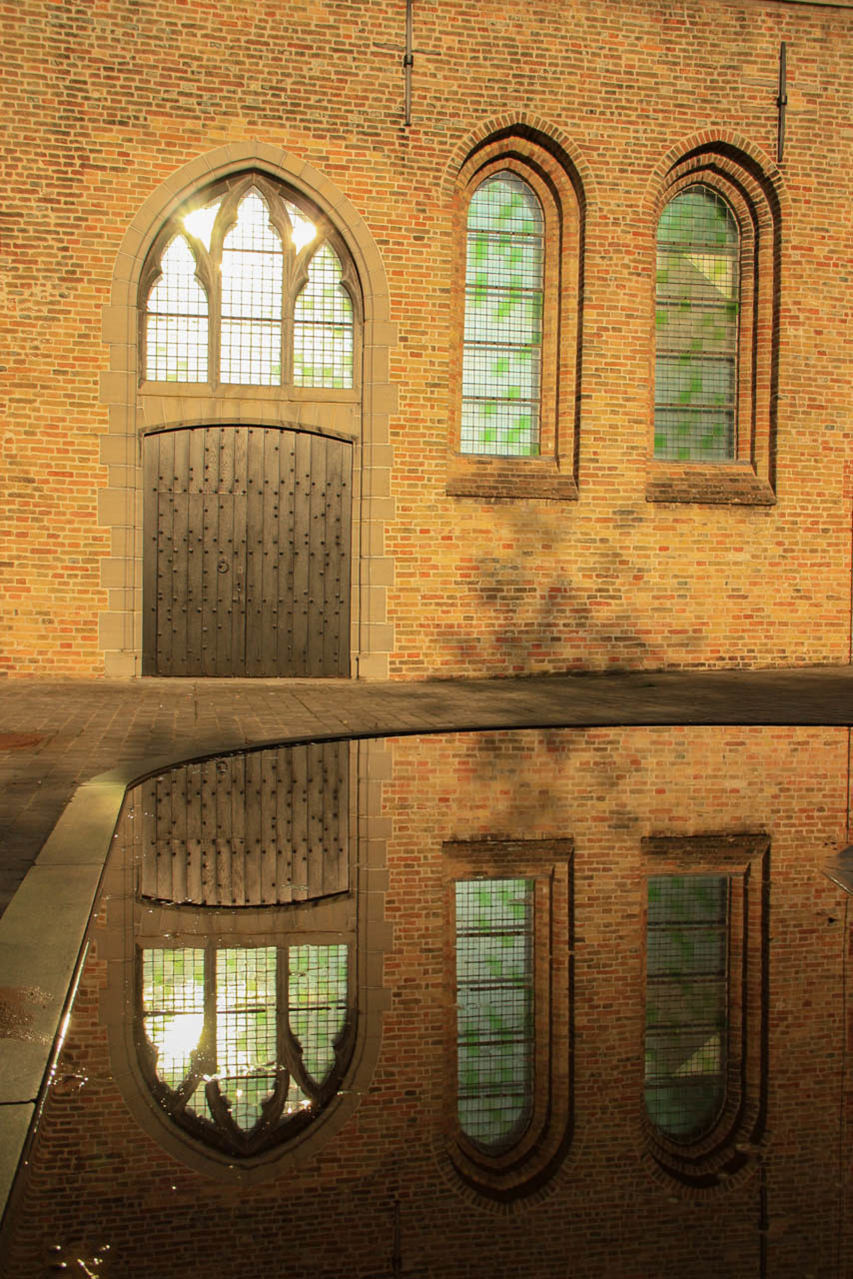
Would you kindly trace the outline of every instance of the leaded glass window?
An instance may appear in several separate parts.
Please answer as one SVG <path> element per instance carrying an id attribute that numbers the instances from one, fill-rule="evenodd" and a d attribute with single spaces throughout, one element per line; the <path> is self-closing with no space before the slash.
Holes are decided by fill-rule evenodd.
<path id="1" fill-rule="evenodd" d="M 354 376 L 355 324 L 351 277 L 335 244 L 336 237 L 317 214 L 290 199 L 270 180 L 242 175 L 218 186 L 211 198 L 174 217 L 162 233 L 143 272 L 145 375 L 149 382 L 214 382 L 232 386 L 309 387 L 334 390 L 352 388 Z"/>
<path id="2" fill-rule="evenodd" d="M 294 316 L 294 382 L 298 386 L 352 387 L 353 325 L 352 303 L 342 284 L 342 270 L 340 261 L 328 245 L 322 245 L 310 261 L 308 282 L 297 298 Z"/>
<path id="3" fill-rule="evenodd" d="M 543 210 L 535 193 L 515 172 L 502 171 L 480 184 L 469 203 L 468 220 L 462 398 L 461 453 L 506 456 L 531 456 L 539 453 L 540 392 L 542 351 L 544 232 Z"/>
<path id="4" fill-rule="evenodd" d="M 735 457 L 740 246 L 738 226 L 729 205 L 715 190 L 699 185 L 682 190 L 665 206 L 658 225 L 657 260 L 655 411 L 655 457 L 668 460 L 720 462 Z"/>
<path id="5" fill-rule="evenodd" d="M 243 199 L 238 209 L 237 223 L 225 235 L 221 259 L 221 376 L 223 382 L 259 385 L 275 385 L 281 383 L 281 363 L 283 254 L 281 237 L 269 221 L 269 210 L 258 194 L 253 192 Z"/>
<path id="6" fill-rule="evenodd" d="M 148 300 L 146 332 L 146 375 L 149 380 L 164 381 L 205 382 L 208 376 L 208 299 L 206 291 L 196 276 L 196 261 L 186 239 L 180 235 L 173 238 L 163 253 L 160 262 L 160 275 L 150 292 Z"/>
<path id="7" fill-rule="evenodd" d="M 645 1065 L 645 1099 L 648 1116 L 659 1132 L 677 1142 L 693 1142 L 713 1127 L 725 1100 L 728 1012 L 729 877 L 724 876 L 668 875 L 649 878 L 648 890 Z"/>
<path id="8" fill-rule="evenodd" d="M 457 1109 L 461 1131 L 482 1150 L 495 1153 L 513 1144 L 527 1127 L 532 1109 L 534 1029 L 533 998 L 533 880 L 508 878 L 460 881 L 455 885 L 457 1022 Z"/>
<path id="9" fill-rule="evenodd" d="M 274 1131 L 295 1126 L 334 1092 L 343 1067 L 342 1047 L 351 1023 L 349 1007 L 349 946 L 302 944 L 286 947 L 145 948 L 141 955 L 141 1024 L 149 1070 L 153 1073 L 161 1103 L 192 1132 L 215 1137 L 222 1147 L 244 1153 L 265 1146 Z"/>

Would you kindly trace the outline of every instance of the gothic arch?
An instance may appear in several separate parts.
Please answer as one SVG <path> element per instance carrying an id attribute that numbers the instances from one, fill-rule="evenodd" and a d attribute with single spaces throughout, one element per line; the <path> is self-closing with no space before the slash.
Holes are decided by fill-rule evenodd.
<path id="1" fill-rule="evenodd" d="M 109 605 L 98 621 L 108 676 L 129 677 L 142 673 L 142 446 L 145 435 L 171 428 L 194 425 L 282 426 L 352 441 L 353 453 L 352 614 L 350 636 L 351 676 L 381 678 L 387 671 L 387 657 L 392 647 L 382 588 L 390 581 L 391 563 L 382 553 L 384 526 L 389 514 L 388 423 L 396 401 L 389 380 L 389 355 L 397 329 L 389 320 L 389 295 L 383 263 L 369 230 L 353 205 L 329 179 L 289 152 L 260 142 L 223 146 L 188 163 L 161 184 L 141 206 L 124 237 L 116 259 L 109 305 L 103 311 L 103 337 L 110 349 L 110 368 L 101 381 L 101 400 L 109 407 L 109 432 L 102 440 L 101 460 L 108 468 L 108 487 L 99 493 L 99 519 L 112 533 L 112 555 L 103 561 L 102 584 L 109 589 Z M 273 397 L 256 394 L 254 387 L 231 388 L 228 395 L 199 394 L 192 386 L 168 384 L 152 392 L 142 389 L 138 364 L 138 302 L 144 265 L 162 227 L 193 194 L 242 171 L 283 184 L 312 204 L 346 247 L 357 277 L 363 311 L 363 331 L 357 392 L 326 396 L 320 413 L 316 396 Z"/>

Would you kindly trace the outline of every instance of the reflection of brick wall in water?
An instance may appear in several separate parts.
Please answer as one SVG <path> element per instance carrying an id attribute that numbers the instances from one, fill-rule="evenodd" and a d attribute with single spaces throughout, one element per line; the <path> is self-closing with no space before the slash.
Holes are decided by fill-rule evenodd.
<path id="1" fill-rule="evenodd" d="M 3 87 L 17 125 L 6 162 L 17 176 L 5 267 L 14 303 L 0 317 L 11 385 L 4 423 L 1 602 L 7 627 L 0 667 L 15 675 L 103 675 L 138 673 L 142 610 L 140 431 L 192 424 L 299 425 L 335 436 L 371 435 L 363 456 L 371 502 L 362 512 L 356 473 L 356 552 L 373 558 L 353 568 L 363 672 L 413 678 L 575 669 L 797 665 L 848 658 L 850 478 L 845 476 L 850 375 L 849 278 L 851 140 L 846 127 L 853 77 L 848 5 L 705 2 L 683 13 L 666 0 L 418 6 L 411 128 L 403 127 L 403 0 L 271 6 L 239 4 L 226 24 L 217 5 L 164 0 L 130 21 L 122 0 L 51 7 L 26 0 L 13 6 Z M 199 187 L 211 178 L 209 156 L 229 144 L 234 155 L 285 155 L 294 175 L 312 167 L 344 242 L 370 248 L 357 262 L 364 297 L 387 300 L 388 319 L 356 368 L 355 391 L 312 392 L 170 383 L 138 388 L 136 301 L 123 273 L 134 252 L 143 256 L 179 200 L 175 175 L 196 162 Z M 655 225 L 672 167 L 704 145 L 716 147 L 702 181 L 723 181 L 746 242 L 758 224 L 761 295 L 751 300 L 749 268 L 739 298 L 755 338 L 740 350 L 736 462 L 654 460 Z M 487 164 L 519 164 L 552 204 L 546 224 L 543 398 L 540 456 L 460 458 L 464 268 L 464 208 L 490 136 Z M 784 162 L 776 165 L 779 47 L 788 42 L 789 107 Z M 353 398 L 368 381 L 380 387 L 358 420 Z M 475 469 L 465 496 L 453 489 L 460 461 Z M 691 379 L 675 388 L 690 412 Z"/>
<path id="2" fill-rule="evenodd" d="M 46 1273 L 50 1246 L 60 1244 L 63 1258 L 103 1256 L 103 1275 L 147 1274 L 162 1279 L 287 1273 L 295 1278 L 393 1275 L 396 1198 L 402 1274 L 566 1276 L 737 1276 L 835 1274 L 844 1166 L 837 1163 L 842 1102 L 844 901 L 819 868 L 845 840 L 847 734 L 844 729 L 663 728 L 401 738 L 392 745 L 394 768 L 373 815 L 388 818 L 386 915 L 395 933 L 384 967 L 389 1003 L 376 1073 L 344 1128 L 300 1165 L 256 1187 L 229 1186 L 179 1164 L 133 1119 L 109 1073 L 105 1032 L 98 1021 L 110 957 L 122 953 L 100 914 L 72 1025 L 17 1213 L 9 1276 L 15 1279 Z M 454 1132 L 454 1101 L 446 1064 L 456 1016 L 449 995 L 453 961 L 448 908 L 447 846 L 542 842 L 573 839 L 572 1137 L 564 1160 L 545 1185 L 506 1205 L 478 1195 L 456 1178 L 445 1157 Z M 747 1150 L 744 1168 L 711 1188 L 691 1189 L 650 1169 L 643 1101 L 645 894 L 654 855 L 640 841 L 664 835 L 691 854 L 699 835 L 739 836 L 749 832 L 769 835 L 771 879 L 767 967 L 770 1007 L 760 1150 Z M 849 1260 L 849 1239 L 841 1240 L 842 1269 Z"/>

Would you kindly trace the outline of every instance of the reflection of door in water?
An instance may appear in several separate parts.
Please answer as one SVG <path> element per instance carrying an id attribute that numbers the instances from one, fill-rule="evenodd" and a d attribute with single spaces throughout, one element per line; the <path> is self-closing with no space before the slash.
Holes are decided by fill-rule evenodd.
<path id="1" fill-rule="evenodd" d="M 145 440 L 144 673 L 187 676 L 344 676 L 349 674 L 349 582 L 351 446 L 343 441 L 277 427 L 228 427 L 186 428 L 149 435 Z"/>

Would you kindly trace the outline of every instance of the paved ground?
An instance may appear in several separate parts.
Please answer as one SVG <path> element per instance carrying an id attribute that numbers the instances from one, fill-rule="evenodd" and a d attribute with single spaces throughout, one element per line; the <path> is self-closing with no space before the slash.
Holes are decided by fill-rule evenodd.
<path id="1" fill-rule="evenodd" d="M 139 764 L 140 774 L 156 760 L 188 758 L 246 745 L 316 736 L 393 734 L 482 727 L 509 727 L 686 724 L 853 724 L 853 667 L 825 667 L 783 671 L 598 674 L 489 681 L 358 683 L 347 681 L 269 680 L 15 681 L 0 683 L 0 912 L 6 906 L 78 785 L 118 764 Z"/>

